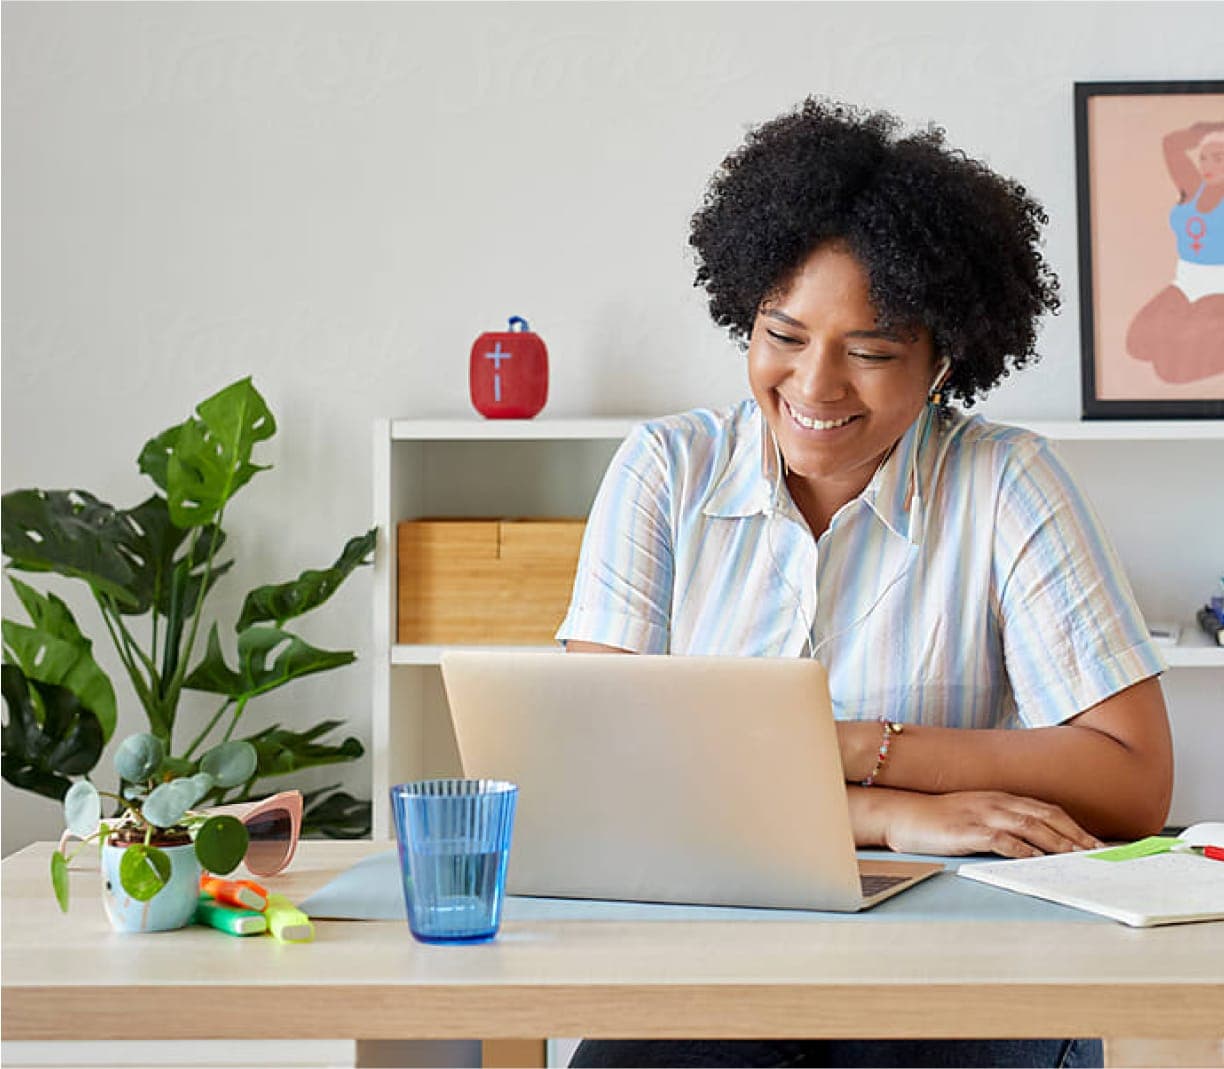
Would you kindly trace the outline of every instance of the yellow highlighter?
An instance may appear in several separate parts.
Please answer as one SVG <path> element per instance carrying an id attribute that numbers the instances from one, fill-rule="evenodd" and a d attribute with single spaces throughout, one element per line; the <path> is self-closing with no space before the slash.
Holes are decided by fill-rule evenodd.
<path id="1" fill-rule="evenodd" d="M 313 925 L 308 916 L 300 910 L 286 897 L 280 894 L 269 894 L 266 908 L 264 912 L 270 934 L 282 942 L 308 942 L 313 940 L 314 934 Z"/>

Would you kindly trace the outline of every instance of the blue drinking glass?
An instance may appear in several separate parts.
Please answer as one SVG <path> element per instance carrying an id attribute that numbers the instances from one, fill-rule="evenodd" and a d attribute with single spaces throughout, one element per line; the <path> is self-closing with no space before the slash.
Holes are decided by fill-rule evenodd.
<path id="1" fill-rule="evenodd" d="M 427 943 L 474 943 L 491 940 L 499 928 L 518 786 L 498 780 L 435 779 L 396 785 L 390 791 L 408 922 L 414 938 Z"/>

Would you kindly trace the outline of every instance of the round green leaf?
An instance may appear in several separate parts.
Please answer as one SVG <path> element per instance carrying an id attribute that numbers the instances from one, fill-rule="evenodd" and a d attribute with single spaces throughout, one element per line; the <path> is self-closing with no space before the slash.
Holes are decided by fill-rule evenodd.
<path id="1" fill-rule="evenodd" d="M 149 795 L 141 807 L 142 815 L 153 825 L 160 828 L 169 828 L 180 822 L 196 798 L 196 786 L 191 780 L 175 780 L 157 786 Z"/>
<path id="2" fill-rule="evenodd" d="M 51 876 L 54 892 L 61 911 L 67 912 L 69 900 L 68 865 L 66 858 L 57 850 L 51 855 Z"/>
<path id="3" fill-rule="evenodd" d="M 150 733 L 138 733 L 130 736 L 123 740 L 115 754 L 114 765 L 116 772 L 122 779 L 133 782 L 141 782 L 148 779 L 156 773 L 165 756 L 165 747 L 160 739 Z"/>
<path id="4" fill-rule="evenodd" d="M 223 875 L 235 869 L 245 856 L 249 839 L 246 827 L 236 818 L 226 815 L 210 817 L 200 828 L 195 836 L 195 852 L 203 868 L 210 872 Z"/>
<path id="5" fill-rule="evenodd" d="M 190 805 L 194 806 L 211 790 L 216 786 L 216 782 L 213 776 L 205 772 L 200 772 L 190 777 L 187 781 L 193 784 L 195 789 L 195 793 Z"/>
<path id="6" fill-rule="evenodd" d="M 142 844 L 134 844 L 126 849 L 120 861 L 120 882 L 126 892 L 136 901 L 149 901 L 167 884 L 171 874 L 171 863 L 169 857 L 159 848 Z"/>
<path id="7" fill-rule="evenodd" d="M 217 786 L 228 788 L 240 785 L 252 776 L 256 770 L 258 762 L 257 752 L 250 743 L 240 740 L 223 743 L 204 754 L 200 762 L 200 770 L 214 777 Z"/>
<path id="8" fill-rule="evenodd" d="M 86 780 L 80 780 L 73 784 L 66 793 L 63 802 L 66 826 L 75 835 L 83 839 L 94 833 L 97 829 L 101 816 L 101 802 L 99 794 L 92 784 Z"/>

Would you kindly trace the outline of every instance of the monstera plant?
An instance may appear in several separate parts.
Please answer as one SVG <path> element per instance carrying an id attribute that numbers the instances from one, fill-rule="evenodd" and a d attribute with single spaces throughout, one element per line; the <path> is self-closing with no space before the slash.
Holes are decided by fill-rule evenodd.
<path id="1" fill-rule="evenodd" d="M 233 741 L 251 700 L 301 678 L 352 663 L 353 652 L 318 649 L 285 628 L 286 622 L 321 606 L 357 567 L 372 560 L 376 530 L 350 539 L 330 568 L 303 571 L 295 578 L 248 592 L 235 625 L 236 667 L 228 662 L 218 622 L 212 621 L 202 655 L 198 653 L 207 597 L 234 562 L 225 558 L 225 512 L 233 496 L 267 466 L 253 463 L 254 449 L 276 433 L 274 416 L 248 377 L 203 400 L 192 416 L 157 435 L 143 447 L 137 464 L 157 489 L 135 508 L 120 509 L 83 490 L 20 489 L 3 495 L 3 549 L 10 571 L 55 573 L 87 584 L 99 617 L 147 719 L 148 733 L 165 747 L 164 778 L 199 777 L 202 749 Z M 76 777 L 88 777 L 116 727 L 117 709 L 115 687 L 93 656 L 92 644 L 63 600 L 9 576 L 30 623 L 3 620 L 4 686 L 9 721 L 3 727 L 2 776 L 17 787 L 62 800 Z M 240 783 L 214 781 L 193 805 L 235 802 L 260 795 L 257 782 L 315 766 L 351 761 L 364 753 L 356 737 L 332 744 L 323 740 L 344 722 L 325 719 L 301 731 L 276 725 L 242 736 L 257 756 Z M 303 831 L 342 837 L 369 834 L 369 803 L 330 787 L 307 794 Z M 184 690 L 206 692 L 220 699 L 216 710 L 186 731 L 178 719 Z M 189 739 L 181 751 L 174 746 L 177 731 Z"/>

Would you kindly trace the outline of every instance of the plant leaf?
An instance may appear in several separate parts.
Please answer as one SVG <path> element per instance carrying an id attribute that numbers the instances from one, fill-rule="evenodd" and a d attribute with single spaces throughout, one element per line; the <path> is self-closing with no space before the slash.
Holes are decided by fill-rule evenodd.
<path id="1" fill-rule="evenodd" d="M 329 787 L 304 795 L 304 809 L 301 830 L 303 837 L 325 837 L 338 839 L 365 838 L 371 834 L 371 801 L 358 799 L 343 791 L 327 794 L 336 788 Z"/>
<path id="2" fill-rule="evenodd" d="M 344 547 L 340 556 L 329 569 L 303 571 L 296 580 L 279 584 L 261 586 L 246 595 L 236 629 L 239 633 L 252 624 L 272 620 L 279 628 L 287 621 L 323 605 L 357 567 L 371 563 L 377 535 L 377 527 L 364 534 L 349 540 Z"/>
<path id="3" fill-rule="evenodd" d="M 141 843 L 128 846 L 124 851 L 119 868 L 120 882 L 125 891 L 136 901 L 149 901 L 167 884 L 171 874 L 171 863 L 169 857 L 159 848 Z"/>
<path id="4" fill-rule="evenodd" d="M 9 556 L 11 568 L 28 571 L 51 571 L 68 577 L 82 579 L 97 591 L 111 596 L 124 605 L 135 601 L 129 590 L 133 573 L 119 546 L 131 534 L 130 521 L 125 514 L 83 490 L 53 491 L 24 489 L 3 494 L 0 525 L 4 553 Z"/>
<path id="5" fill-rule="evenodd" d="M 132 605 L 120 607 L 126 613 L 143 614 L 154 608 L 165 617 L 172 616 L 172 578 L 176 568 L 183 571 L 180 605 L 185 611 L 195 606 L 210 551 L 215 554 L 225 542 L 225 534 L 219 527 L 210 524 L 203 528 L 187 554 L 176 556 L 190 536 L 190 530 L 175 525 L 171 519 L 169 505 L 165 497 L 155 494 L 125 513 L 130 522 L 128 533 L 121 544 L 121 550 L 133 573 L 130 590 L 135 600 Z M 233 566 L 233 561 L 214 563 L 208 589 Z"/>
<path id="6" fill-rule="evenodd" d="M 254 444 L 272 437 L 276 429 L 275 420 L 249 376 L 230 385 L 197 406 L 198 419 L 189 419 L 179 426 L 176 433 L 155 440 L 166 457 L 165 480 L 171 518 L 180 527 L 200 526 L 213 522 L 230 498 L 258 472 L 267 468 L 250 463 Z M 149 473 L 159 472 L 160 456 L 157 462 L 148 462 Z"/>
<path id="7" fill-rule="evenodd" d="M 249 837 L 246 827 L 232 815 L 210 816 L 198 830 L 195 837 L 195 852 L 203 868 L 212 873 L 224 875 L 232 871 L 241 862 L 247 851 Z"/>
<path id="8" fill-rule="evenodd" d="M 180 822 L 195 800 L 196 786 L 190 779 L 180 779 L 160 784 L 151 791 L 141 807 L 141 811 L 146 820 L 155 826 L 163 829 L 172 827 Z"/>
<path id="9" fill-rule="evenodd" d="M 241 740 L 232 740 L 223 743 L 207 751 L 200 760 L 201 771 L 212 777 L 218 786 L 225 788 L 235 787 L 246 781 L 257 769 L 257 755 L 254 747 L 248 742 Z"/>
<path id="10" fill-rule="evenodd" d="M 101 800 L 97 790 L 88 780 L 81 780 L 74 783 L 65 794 L 63 806 L 66 826 L 75 835 L 83 839 L 94 833 L 98 828 L 101 818 Z"/>
<path id="11" fill-rule="evenodd" d="M 102 728 L 95 714 L 83 706 L 68 688 L 28 679 L 18 665 L 5 663 L 0 669 L 0 682 L 9 717 L 2 730 L 3 753 L 0 769 L 4 779 L 16 786 L 61 801 L 72 784 L 67 776 L 86 774 L 98 763 L 104 745 Z M 34 705 L 36 695 L 41 702 L 43 715 L 41 723 Z"/>
<path id="12" fill-rule="evenodd" d="M 3 620 L 3 636 L 7 651 L 29 679 L 65 686 L 97 717 L 102 727 L 104 740 L 109 740 L 114 730 L 117 714 L 115 694 L 109 678 L 92 657 L 92 643 L 80 630 L 68 606 L 52 593 L 44 595 L 10 575 L 10 581 L 34 623 L 32 628 L 9 620 Z"/>
<path id="13" fill-rule="evenodd" d="M 235 672 L 226 666 L 215 624 L 210 633 L 205 659 L 186 678 L 184 685 L 189 688 L 223 695 L 237 701 L 268 692 L 295 679 L 348 664 L 356 659 L 352 651 L 326 651 L 315 648 L 291 633 L 275 628 L 251 626 L 238 635 L 239 670 Z"/>
<path id="14" fill-rule="evenodd" d="M 199 772 L 187 778 L 189 783 L 190 781 L 195 787 L 195 796 L 193 800 L 190 804 L 194 806 L 206 795 L 218 785 L 213 776 L 205 772 Z"/>
<path id="15" fill-rule="evenodd" d="M 305 732 L 297 733 L 284 729 L 277 725 L 262 730 L 248 739 L 259 755 L 259 778 L 286 774 L 313 767 L 355 760 L 364 754 L 364 747 L 356 737 L 348 737 L 339 745 L 318 744 L 312 740 L 342 725 L 341 720 L 324 721 Z"/>
<path id="16" fill-rule="evenodd" d="M 138 733 L 127 737 L 120 744 L 114 756 L 114 768 L 120 778 L 131 783 L 142 783 L 155 775 L 164 760 L 166 752 L 163 742 L 155 735 L 148 733 Z"/>
<path id="17" fill-rule="evenodd" d="M 52 853 L 50 867 L 52 884 L 56 899 L 62 912 L 67 912 L 69 905 L 69 889 L 68 866 L 67 859 L 57 850 Z"/>

